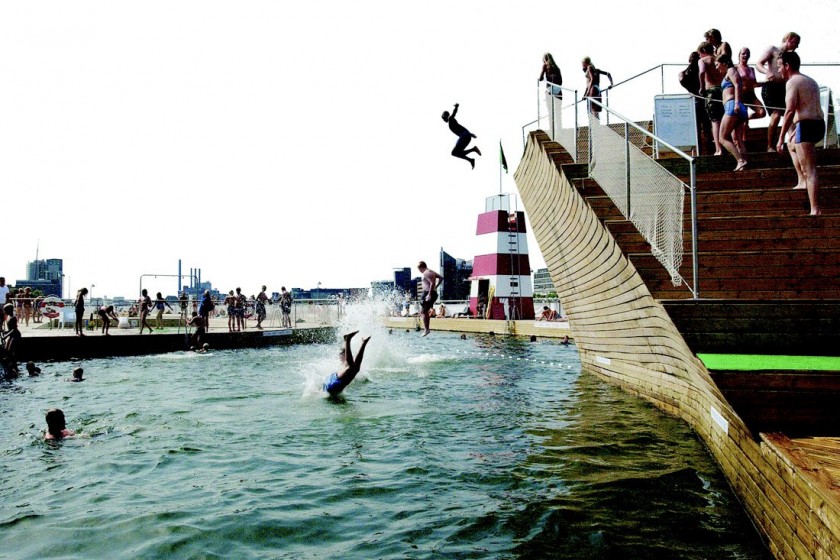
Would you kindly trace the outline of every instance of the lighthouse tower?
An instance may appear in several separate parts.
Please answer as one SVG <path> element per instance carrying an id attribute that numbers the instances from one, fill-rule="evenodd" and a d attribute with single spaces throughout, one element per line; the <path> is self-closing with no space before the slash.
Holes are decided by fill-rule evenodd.
<path id="1" fill-rule="evenodd" d="M 510 194 L 501 194 L 486 198 L 485 212 L 479 215 L 477 224 L 478 252 L 473 261 L 473 275 L 471 279 L 470 310 L 475 315 L 483 314 L 484 318 L 502 320 L 534 320 L 533 289 L 528 252 L 524 211 L 510 211 Z"/>

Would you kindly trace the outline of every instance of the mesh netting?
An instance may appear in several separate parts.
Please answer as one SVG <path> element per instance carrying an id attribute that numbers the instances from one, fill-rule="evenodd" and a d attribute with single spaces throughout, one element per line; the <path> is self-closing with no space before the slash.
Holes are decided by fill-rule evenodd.
<path id="1" fill-rule="evenodd" d="M 627 195 L 624 124 L 603 125 L 591 115 L 589 121 L 592 138 L 592 160 L 590 164 L 590 174 L 610 197 L 625 217 L 633 223 L 652 248 L 652 253 L 667 270 L 674 285 L 680 285 L 683 280 L 679 272 L 683 255 L 683 211 L 685 184 L 646 154 L 642 148 L 648 146 L 648 136 L 636 129 L 629 126 L 630 188 L 629 213 Z"/>

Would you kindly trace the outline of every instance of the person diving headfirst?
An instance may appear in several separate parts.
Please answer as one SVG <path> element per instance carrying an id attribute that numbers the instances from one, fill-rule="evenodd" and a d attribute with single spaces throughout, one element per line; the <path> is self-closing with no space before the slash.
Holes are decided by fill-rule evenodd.
<path id="1" fill-rule="evenodd" d="M 457 102 L 451 115 L 447 110 L 442 113 L 442 119 L 449 124 L 449 128 L 458 138 L 456 144 L 451 153 L 455 157 L 467 160 L 470 164 L 472 169 L 474 169 L 475 163 L 474 159 L 466 156 L 473 151 L 480 156 L 481 152 L 478 147 L 474 147 L 466 149 L 470 141 L 477 136 L 468 130 L 455 119 L 459 106 Z"/>
<path id="2" fill-rule="evenodd" d="M 353 380 L 359 372 L 363 358 L 365 349 L 370 337 L 363 338 L 361 346 L 355 359 L 352 353 L 350 341 L 359 331 L 354 331 L 343 336 L 344 342 L 344 346 L 338 354 L 344 366 L 339 372 L 331 374 L 324 385 L 324 390 L 332 396 L 336 396 L 344 390 Z"/>

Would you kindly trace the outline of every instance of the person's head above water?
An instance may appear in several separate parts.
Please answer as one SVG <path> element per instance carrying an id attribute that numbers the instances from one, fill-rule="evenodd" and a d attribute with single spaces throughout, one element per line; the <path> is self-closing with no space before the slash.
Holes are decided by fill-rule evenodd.
<path id="1" fill-rule="evenodd" d="M 62 410 L 57 408 L 48 410 L 45 417 L 47 425 L 47 431 L 53 438 L 60 438 L 64 436 L 64 431 L 66 427 L 66 422 L 64 414 Z"/>
<path id="2" fill-rule="evenodd" d="M 83 381 L 83 375 L 84 371 L 82 367 L 78 367 L 73 370 L 73 380 L 76 381 Z"/>

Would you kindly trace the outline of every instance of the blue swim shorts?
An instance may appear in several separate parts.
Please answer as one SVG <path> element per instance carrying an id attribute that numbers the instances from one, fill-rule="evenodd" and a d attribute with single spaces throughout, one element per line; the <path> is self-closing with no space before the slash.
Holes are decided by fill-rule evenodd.
<path id="1" fill-rule="evenodd" d="M 725 111 L 725 115 L 730 116 L 736 116 L 740 120 L 748 120 L 748 114 L 746 106 L 742 103 L 738 103 L 738 112 L 735 111 L 735 100 L 731 99 L 725 103 L 724 107 Z"/>
<path id="2" fill-rule="evenodd" d="M 812 120 L 803 120 L 796 123 L 795 138 L 795 143 L 818 143 L 824 139 L 825 131 L 825 124 L 823 120 L 819 119 L 814 119 Z"/>
<path id="3" fill-rule="evenodd" d="M 343 391 L 345 386 L 341 379 L 338 377 L 337 373 L 332 373 L 323 386 L 323 389 L 331 395 L 336 395 Z"/>

